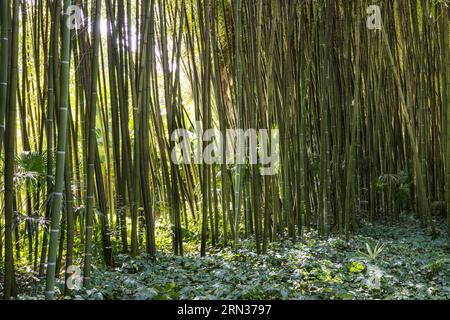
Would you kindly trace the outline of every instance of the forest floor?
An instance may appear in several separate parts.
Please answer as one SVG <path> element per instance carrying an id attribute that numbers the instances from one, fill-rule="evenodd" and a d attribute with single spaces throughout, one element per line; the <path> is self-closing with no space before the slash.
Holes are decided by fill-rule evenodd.
<path id="1" fill-rule="evenodd" d="M 438 224 L 439 236 L 434 238 L 426 231 L 404 221 L 399 223 L 365 225 L 347 242 L 337 238 L 318 240 L 314 234 L 308 234 L 296 244 L 286 241 L 270 245 L 267 255 L 257 255 L 252 240 L 240 242 L 240 250 L 225 249 L 217 250 L 204 258 L 189 252 L 183 258 L 159 252 L 153 260 L 146 255 L 135 259 L 122 255 L 116 262 L 119 267 L 112 270 L 98 269 L 92 273 L 93 289 L 73 292 L 73 299 L 450 299 L 450 243 L 445 235 L 445 223 Z M 25 295 L 21 299 L 36 299 L 41 297 Z"/>

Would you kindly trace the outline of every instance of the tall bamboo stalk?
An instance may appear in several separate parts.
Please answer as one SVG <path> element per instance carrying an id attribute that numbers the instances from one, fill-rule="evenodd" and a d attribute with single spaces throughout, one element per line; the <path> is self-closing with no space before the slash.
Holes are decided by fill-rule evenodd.
<path id="1" fill-rule="evenodd" d="M 1 53 L 0 86 L 0 154 L 2 150 L 3 139 L 5 128 L 5 115 L 7 103 L 8 77 L 9 55 L 9 38 L 8 40 L 9 32 L 10 6 L 9 0 L 1 1 Z"/>
<path id="2" fill-rule="evenodd" d="M 98 93 L 97 93 L 99 61 L 100 31 L 101 0 L 96 0 L 95 5 L 95 16 L 92 23 L 93 41 L 91 63 L 91 78 L 90 82 L 91 86 L 89 104 L 89 121 L 88 142 L 87 173 L 86 226 L 86 231 L 85 254 L 84 264 L 83 283 L 86 288 L 90 288 L 90 277 L 92 254 L 91 250 L 92 244 L 93 218 L 94 192 L 94 178 L 96 146 L 97 139 L 96 134 L 96 124 L 97 102 Z M 107 214 L 105 211 L 103 214 Z"/>
<path id="3" fill-rule="evenodd" d="M 47 266 L 46 287 L 45 296 L 47 300 L 54 300 L 54 287 L 56 272 L 56 260 L 58 241 L 58 237 L 60 229 L 60 225 L 61 209 L 64 185 L 64 176 L 65 158 L 67 138 L 67 127 L 69 107 L 69 83 L 70 61 L 70 37 L 71 31 L 68 24 L 69 15 L 68 8 L 71 2 L 70 0 L 64 0 L 63 5 L 63 17 L 61 25 L 62 36 L 61 45 L 60 76 L 60 104 L 58 108 L 58 137 L 55 182 L 54 192 L 52 198 L 51 219 L 48 258 Z"/>
<path id="4" fill-rule="evenodd" d="M 4 299 L 7 300 L 15 295 L 15 281 L 14 268 L 13 245 L 14 216 L 15 208 L 15 193 L 13 180 L 15 171 L 14 167 L 16 136 L 16 103 L 17 97 L 16 93 L 18 84 L 18 44 L 19 22 L 19 2 L 14 0 L 13 7 L 12 24 L 11 53 L 9 76 L 10 82 L 8 96 L 8 106 L 6 114 L 6 121 L 5 162 L 4 172 L 5 186 L 5 266 L 4 289 Z M 17 228 L 16 231 L 16 238 L 17 240 Z M 5 68 L 4 64 L 2 67 Z"/>

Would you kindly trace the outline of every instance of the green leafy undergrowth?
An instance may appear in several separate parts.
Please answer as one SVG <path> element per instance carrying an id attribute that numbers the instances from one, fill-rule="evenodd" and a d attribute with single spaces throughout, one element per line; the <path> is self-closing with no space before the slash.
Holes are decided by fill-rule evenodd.
<path id="1" fill-rule="evenodd" d="M 294 244 L 289 241 L 282 241 L 270 245 L 266 255 L 256 255 L 253 240 L 241 241 L 239 250 L 211 248 L 207 257 L 202 258 L 192 252 L 181 258 L 170 253 L 158 252 L 155 257 L 143 255 L 133 259 L 125 255 L 117 256 L 117 267 L 113 269 L 94 269 L 91 275 L 93 284 L 92 290 L 80 289 L 65 299 L 274 299 L 450 299 L 450 293 L 450 245 L 444 231 L 444 224 L 438 226 L 441 236 L 433 238 L 428 232 L 416 227 L 398 223 L 386 225 L 380 224 L 365 226 L 347 242 L 338 238 L 320 240 L 315 233 L 306 234 L 301 241 Z M 21 295 L 21 299 L 38 298 L 34 295 L 30 297 Z"/>
<path id="2" fill-rule="evenodd" d="M 153 258 L 146 256 L 135 259 L 124 256 L 119 257 L 120 266 L 112 270 L 99 270 L 93 273 L 94 290 L 75 292 L 73 298 L 78 299 L 450 299 L 449 241 L 443 236 L 434 239 L 423 230 L 398 224 L 386 226 L 382 225 L 369 225 L 360 230 L 360 234 L 351 238 L 349 243 L 337 238 L 318 240 L 315 234 L 307 234 L 301 242 L 294 244 L 288 241 L 271 245 L 266 255 L 255 255 L 252 241 L 243 241 L 239 250 L 225 249 L 203 258 L 193 254 L 183 257 L 174 256 L 168 253 L 159 253 Z M 382 244 L 384 249 L 375 257 L 362 253 Z"/>

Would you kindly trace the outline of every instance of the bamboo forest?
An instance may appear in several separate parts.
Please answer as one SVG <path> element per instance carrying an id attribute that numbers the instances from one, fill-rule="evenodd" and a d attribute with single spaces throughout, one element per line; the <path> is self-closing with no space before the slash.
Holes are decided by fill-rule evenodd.
<path id="1" fill-rule="evenodd" d="M 0 0 L 0 299 L 9 300 L 450 300 L 450 0 L 25 0 Z"/>

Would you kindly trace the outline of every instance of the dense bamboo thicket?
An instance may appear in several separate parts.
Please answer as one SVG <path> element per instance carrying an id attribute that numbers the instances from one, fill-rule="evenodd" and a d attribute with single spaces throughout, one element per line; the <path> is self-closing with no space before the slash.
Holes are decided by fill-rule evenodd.
<path id="1" fill-rule="evenodd" d="M 288 238 L 295 242 L 313 228 L 322 238 L 333 233 L 348 239 L 362 221 L 397 221 L 402 214 L 414 217 L 421 226 L 436 234 L 435 222 L 447 218 L 450 234 L 450 156 L 449 1 L 360 0 L 356 1 L 184 0 L 34 0 L 1 0 L 0 117 L 1 179 L 0 258 L 4 264 L 4 298 L 16 295 L 15 267 L 26 262 L 46 283 L 46 298 L 54 299 L 55 277 L 70 277 L 74 261 L 83 261 L 83 286 L 90 287 L 91 263 L 100 257 L 107 266 L 113 266 L 115 254 L 154 254 L 170 236 L 173 254 L 183 255 L 187 237 L 198 242 L 201 256 L 217 246 L 239 246 L 240 239 L 253 238 L 258 253 L 264 253 L 269 243 Z M 262 175 L 262 164 L 227 162 L 228 152 L 221 163 L 174 164 L 170 157 L 179 139 L 171 139 L 173 130 L 185 128 L 194 134 L 198 121 L 204 130 L 216 127 L 224 136 L 228 128 L 279 130 L 279 136 L 269 135 L 279 154 L 275 175 Z M 369 5 L 381 7 L 381 29 L 368 28 Z M 196 141 L 192 148 L 206 148 L 211 141 Z"/>

